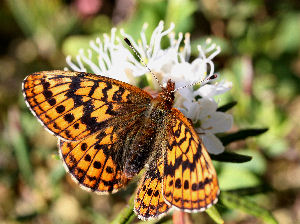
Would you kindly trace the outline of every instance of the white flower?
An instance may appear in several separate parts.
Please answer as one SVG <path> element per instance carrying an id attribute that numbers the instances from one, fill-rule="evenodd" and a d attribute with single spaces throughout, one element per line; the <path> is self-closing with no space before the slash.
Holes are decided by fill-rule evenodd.
<path id="1" fill-rule="evenodd" d="M 230 89 L 232 84 L 228 82 L 223 81 L 213 84 L 208 83 L 214 74 L 214 65 L 212 60 L 216 55 L 220 53 L 220 47 L 213 43 L 208 39 L 203 47 L 198 45 L 199 56 L 190 63 L 191 46 L 190 43 L 190 35 L 179 33 L 177 40 L 173 31 L 175 25 L 172 23 L 168 29 L 164 31 L 164 23 L 160 22 L 153 32 L 148 43 L 145 33 L 148 24 L 143 25 L 140 35 L 140 39 L 137 43 L 131 36 L 127 34 L 121 29 L 122 39 L 116 36 L 116 28 L 111 29 L 111 36 L 104 35 L 102 42 L 99 38 L 90 42 L 91 48 L 86 51 L 81 50 L 76 58 L 77 64 L 73 63 L 70 56 L 67 57 L 67 63 L 73 71 L 86 71 L 87 68 L 96 74 L 103 75 L 123 81 L 135 85 L 137 77 L 144 75 L 148 78 L 152 78 L 149 83 L 153 89 L 160 90 L 160 85 L 154 79 L 153 75 L 149 73 L 148 68 L 154 73 L 158 80 L 162 85 L 166 83 L 168 79 L 172 79 L 175 83 L 176 91 L 176 97 L 174 105 L 196 124 L 196 130 L 199 134 L 209 152 L 216 154 L 224 151 L 224 147 L 218 138 L 214 135 L 215 133 L 224 132 L 230 129 L 232 124 L 232 116 L 221 112 L 216 112 L 217 104 L 212 97 L 224 93 Z M 139 60 L 137 60 L 123 40 L 124 36 L 129 40 L 147 67 Z M 169 39 L 169 46 L 165 49 L 161 49 L 161 41 L 164 37 Z M 198 84 L 198 89 L 194 89 L 194 84 Z M 196 101 L 195 96 L 203 98 Z M 93 61 L 97 57 L 97 62 Z M 183 42 L 183 46 L 179 45 Z"/>
<path id="2" fill-rule="evenodd" d="M 232 115 L 217 111 L 217 103 L 214 101 L 207 98 L 202 98 L 197 101 L 186 101 L 182 104 L 184 104 L 184 109 L 182 112 L 193 121 L 196 132 L 202 137 L 204 144 L 210 153 L 214 154 L 218 154 L 224 152 L 224 147 L 222 143 L 214 134 L 223 132 L 227 131 L 231 128 L 233 123 L 233 119 Z"/>

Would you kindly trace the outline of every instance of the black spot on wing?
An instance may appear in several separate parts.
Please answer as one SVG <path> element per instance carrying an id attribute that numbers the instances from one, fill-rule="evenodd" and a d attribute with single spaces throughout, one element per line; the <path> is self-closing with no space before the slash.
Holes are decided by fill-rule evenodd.
<path id="1" fill-rule="evenodd" d="M 189 181 L 187 180 L 185 180 L 184 185 L 184 189 L 188 189 L 189 187 Z"/>
<path id="2" fill-rule="evenodd" d="M 56 112 L 60 114 L 64 112 L 65 110 L 65 106 L 61 105 L 60 105 L 56 107 Z"/>
<path id="3" fill-rule="evenodd" d="M 105 82 L 105 83 L 107 86 L 102 90 L 103 96 L 101 100 L 104 100 L 102 101 L 107 102 L 108 97 L 107 92 L 112 88 L 112 84 L 108 82 Z"/>
<path id="4" fill-rule="evenodd" d="M 109 173 L 113 173 L 114 171 L 112 167 L 108 166 L 106 168 L 106 172 Z"/>
<path id="5" fill-rule="evenodd" d="M 49 106 L 53 106 L 57 103 L 56 102 L 55 98 L 47 98 L 47 102 L 51 105 Z"/>
<path id="6" fill-rule="evenodd" d="M 65 121 L 67 121 L 68 123 L 72 123 L 70 122 L 74 121 L 75 118 L 73 114 L 69 113 L 67 114 L 65 114 L 64 117 Z"/>
<path id="7" fill-rule="evenodd" d="M 90 91 L 88 95 L 90 97 L 94 94 L 95 90 L 99 87 L 99 82 L 94 82 L 93 86 L 92 86 Z"/>
<path id="8" fill-rule="evenodd" d="M 79 123 L 75 123 L 74 126 L 75 129 L 79 129 Z"/>
<path id="9" fill-rule="evenodd" d="M 82 97 L 82 96 L 75 94 L 76 91 L 80 88 L 81 88 L 80 84 L 82 81 L 80 77 L 78 76 L 74 76 L 76 77 L 72 77 L 72 79 L 69 90 L 68 91 L 65 95 L 67 96 L 65 97 L 71 98 L 75 101 L 74 102 L 75 107 L 79 106 L 83 104 Z"/>
<path id="10" fill-rule="evenodd" d="M 46 81 L 44 80 L 46 79 L 42 79 L 41 84 L 42 82 L 43 89 L 45 89 L 45 90 L 49 88 L 50 87 L 50 83 Z"/>
<path id="11" fill-rule="evenodd" d="M 113 106 L 112 103 L 106 103 L 106 104 L 108 107 L 106 111 L 106 114 L 113 115 L 111 116 L 115 116 L 119 113 L 115 113 L 117 112 L 113 110 Z"/>
<path id="12" fill-rule="evenodd" d="M 177 188 L 181 188 L 181 179 L 177 178 L 175 182 L 175 187 Z"/>
<path id="13" fill-rule="evenodd" d="M 150 187 L 147 192 L 148 196 L 151 196 L 153 191 Z"/>
<path id="14" fill-rule="evenodd" d="M 101 164 L 99 161 L 95 161 L 93 164 L 93 167 L 97 169 L 100 169 L 102 165 Z"/>
<path id="15" fill-rule="evenodd" d="M 81 146 L 81 150 L 84 151 L 87 149 L 87 144 L 86 143 L 82 143 Z"/>
<path id="16" fill-rule="evenodd" d="M 119 89 L 114 93 L 112 98 L 114 102 L 115 101 L 120 102 L 122 99 L 122 95 L 124 94 L 125 90 L 122 86 L 119 86 Z"/>
<path id="17" fill-rule="evenodd" d="M 53 95 L 52 91 L 46 90 L 45 91 L 44 89 L 43 94 L 46 99 L 52 97 Z"/>
<path id="18" fill-rule="evenodd" d="M 88 154 L 86 154 L 84 158 L 85 161 L 90 162 L 91 160 L 91 156 Z"/>

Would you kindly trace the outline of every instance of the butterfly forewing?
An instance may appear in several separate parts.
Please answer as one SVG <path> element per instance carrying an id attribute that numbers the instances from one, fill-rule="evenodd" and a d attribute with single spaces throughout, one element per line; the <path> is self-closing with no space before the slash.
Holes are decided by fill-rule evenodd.
<path id="1" fill-rule="evenodd" d="M 172 114 L 173 114 L 168 135 L 168 141 L 164 166 L 163 191 L 164 199 L 170 204 L 182 210 L 190 212 L 200 211 L 204 210 L 216 202 L 219 191 L 218 183 L 216 173 L 209 156 L 204 146 L 188 120 L 183 114 L 176 109 L 172 109 Z"/>
<path id="2" fill-rule="evenodd" d="M 136 108 L 142 108 L 151 101 L 152 97 L 146 92 L 136 87 L 113 79 L 101 76 L 85 73 L 61 71 L 46 71 L 32 74 L 25 79 L 23 85 L 23 92 L 28 105 L 35 115 L 50 132 L 57 136 L 66 140 L 75 141 L 86 137 L 96 132 L 107 125 L 111 121 L 117 117 L 121 117 L 125 114 L 135 111 Z"/>

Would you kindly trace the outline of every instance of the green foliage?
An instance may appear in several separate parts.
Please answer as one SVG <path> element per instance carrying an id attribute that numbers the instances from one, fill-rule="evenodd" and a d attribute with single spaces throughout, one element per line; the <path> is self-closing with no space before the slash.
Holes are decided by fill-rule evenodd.
<path id="1" fill-rule="evenodd" d="M 230 192 L 223 191 L 220 196 L 221 203 L 227 207 L 233 209 L 237 209 L 247 213 L 255 216 L 263 220 L 265 222 L 263 223 L 272 224 L 276 224 L 278 223 L 271 213 L 267 210 L 268 209 L 263 208 L 254 202 L 249 199 L 245 197 L 240 196 L 233 193 L 228 193 Z"/>
<path id="2" fill-rule="evenodd" d="M 219 224 L 223 224 L 224 222 L 224 221 L 221 216 L 216 207 L 214 206 L 210 207 L 210 208 L 206 210 L 206 213 L 213 219 L 215 223 Z"/>
<path id="3" fill-rule="evenodd" d="M 240 130 L 234 133 L 231 133 L 224 136 L 220 137 L 220 139 L 225 146 L 234 141 L 242 140 L 248 137 L 252 136 L 256 136 L 261 134 L 267 131 L 268 129 L 266 128 L 262 128 L 264 129 L 252 129 Z"/>
<path id="4" fill-rule="evenodd" d="M 242 155 L 235 153 L 225 151 L 221 154 L 217 155 L 211 155 L 211 159 L 214 160 L 224 162 L 241 163 L 247 162 L 251 160 L 252 158 L 249 156 Z"/>

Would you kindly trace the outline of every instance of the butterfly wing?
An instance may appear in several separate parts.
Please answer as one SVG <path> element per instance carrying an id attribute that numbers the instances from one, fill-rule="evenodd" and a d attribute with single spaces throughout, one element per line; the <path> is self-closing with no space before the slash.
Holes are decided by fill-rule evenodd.
<path id="1" fill-rule="evenodd" d="M 41 123 L 52 133 L 59 138 L 59 142 L 60 154 L 64 162 L 66 170 L 72 175 L 73 179 L 81 185 L 84 189 L 101 193 L 114 192 L 126 184 L 130 180 L 124 175 L 122 165 L 124 157 L 124 146 L 126 139 L 130 139 L 136 132 L 141 121 L 142 113 L 146 108 L 152 97 L 144 91 L 138 88 L 122 82 L 109 78 L 86 73 L 58 71 L 48 71 L 31 74 L 25 79 L 23 85 L 23 93 L 28 106 Z"/>
<path id="2" fill-rule="evenodd" d="M 126 184 L 129 180 L 122 179 L 123 175 L 122 169 L 117 162 L 113 154 L 114 146 L 110 139 L 111 134 L 110 131 L 110 127 L 103 130 L 104 133 L 108 133 L 109 138 L 103 138 L 98 134 L 94 134 L 82 140 L 69 142 L 61 140 L 59 140 L 60 155 L 64 162 L 65 169 L 72 175 L 74 181 L 79 183 L 84 190 L 91 191 L 101 194 L 104 194 L 110 192 L 115 192 Z"/>
<path id="3" fill-rule="evenodd" d="M 126 149 L 126 145 L 137 133 L 143 121 L 143 114 L 140 113 L 134 116 L 131 114 L 121 117 L 123 118 L 122 122 L 116 122 L 85 138 L 78 141 L 69 141 L 59 140 L 59 145 L 61 158 L 63 159 L 66 170 L 70 173 L 75 181 L 79 183 L 81 187 L 87 190 L 102 194 L 109 192 L 115 192 L 129 181 L 133 177 L 128 177 L 124 172 L 124 167 L 127 157 L 125 156 L 128 152 Z"/>
<path id="4" fill-rule="evenodd" d="M 181 112 L 173 108 L 169 131 L 168 134 L 168 141 L 165 156 L 163 187 L 163 194 L 167 203 L 181 210 L 191 212 L 202 211 L 217 202 L 219 191 L 218 183 L 216 173 L 208 153 L 202 142 L 189 121 Z"/>
<path id="5" fill-rule="evenodd" d="M 142 111 L 144 106 L 151 101 L 152 97 L 144 91 L 138 88 L 120 81 L 105 77 L 92 74 L 66 71 L 45 71 L 32 74 L 25 78 L 23 85 L 23 91 L 26 102 L 33 113 L 46 128 L 48 130 L 56 136 L 65 140 L 76 141 L 84 138 L 104 128 L 114 121 L 117 116 L 120 121 L 122 115 L 138 113 Z"/>
<path id="6" fill-rule="evenodd" d="M 134 210 L 140 219 L 144 220 L 148 220 L 159 217 L 166 214 L 171 207 L 165 203 L 162 193 L 162 185 L 163 163 L 163 157 L 157 162 L 153 162 L 151 166 L 146 172 L 138 187 L 135 201 L 134 206 Z"/>

